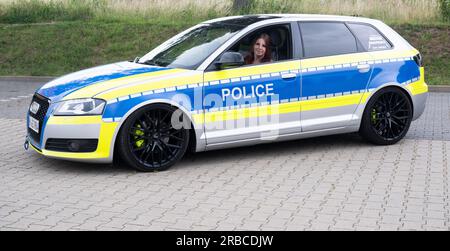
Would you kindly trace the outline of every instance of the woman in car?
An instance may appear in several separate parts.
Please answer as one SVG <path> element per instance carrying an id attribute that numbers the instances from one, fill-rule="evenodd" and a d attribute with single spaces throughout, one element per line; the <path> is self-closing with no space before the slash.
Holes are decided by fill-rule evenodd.
<path id="1" fill-rule="evenodd" d="M 270 36 L 264 33 L 263 33 L 256 38 L 251 45 L 249 54 L 245 57 L 245 63 L 248 64 L 257 64 L 269 62 L 272 62 L 271 50 L 270 47 L 272 42 Z"/>

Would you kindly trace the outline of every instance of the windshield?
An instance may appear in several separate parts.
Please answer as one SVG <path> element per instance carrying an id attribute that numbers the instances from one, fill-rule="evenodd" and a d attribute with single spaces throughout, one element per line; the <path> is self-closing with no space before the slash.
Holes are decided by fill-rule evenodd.
<path id="1" fill-rule="evenodd" d="M 146 59 L 139 62 L 141 63 L 160 66 L 172 68 L 181 68 L 194 70 L 210 55 L 224 43 L 238 32 L 242 28 L 236 26 L 214 25 L 206 25 L 197 28 L 174 40 L 161 51 L 151 58 L 144 58 Z"/>

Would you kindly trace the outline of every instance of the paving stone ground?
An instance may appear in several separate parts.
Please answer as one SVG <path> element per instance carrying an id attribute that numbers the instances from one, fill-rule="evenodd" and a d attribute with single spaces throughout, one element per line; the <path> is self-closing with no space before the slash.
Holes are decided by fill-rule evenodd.
<path id="1" fill-rule="evenodd" d="M 45 158 L 31 151 L 25 152 L 23 148 L 25 120 L 3 115 L 0 122 L 0 230 L 243 230 L 450 230 L 449 165 L 450 141 L 450 94 L 431 93 L 424 116 L 413 124 L 405 140 L 393 146 L 381 147 L 365 143 L 355 134 L 334 136 L 202 153 L 188 156 L 168 171 L 156 173 L 140 173 L 123 166 L 76 163 Z"/>

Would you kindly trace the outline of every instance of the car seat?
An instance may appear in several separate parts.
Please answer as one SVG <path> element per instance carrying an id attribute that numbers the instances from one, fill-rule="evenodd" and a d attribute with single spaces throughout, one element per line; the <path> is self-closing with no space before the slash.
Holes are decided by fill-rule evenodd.
<path id="1" fill-rule="evenodd" d="M 280 56 L 280 50 L 284 45 L 285 39 L 286 41 L 285 36 L 283 32 L 279 32 L 281 31 L 278 29 L 274 29 L 267 32 L 267 33 L 271 38 L 272 42 L 271 46 L 272 54 L 272 61 L 279 61 L 282 56 L 281 54 Z"/>

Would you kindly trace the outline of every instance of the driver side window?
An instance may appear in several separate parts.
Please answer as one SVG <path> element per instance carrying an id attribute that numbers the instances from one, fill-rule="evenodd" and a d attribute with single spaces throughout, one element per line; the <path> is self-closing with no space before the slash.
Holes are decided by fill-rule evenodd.
<path id="1" fill-rule="evenodd" d="M 290 26 L 289 24 L 284 24 L 280 25 L 275 25 L 264 27 L 252 32 L 241 39 L 227 50 L 227 51 L 220 55 L 209 68 L 209 70 L 220 70 L 262 64 L 275 62 L 293 59 L 292 50 L 292 42 Z"/>

